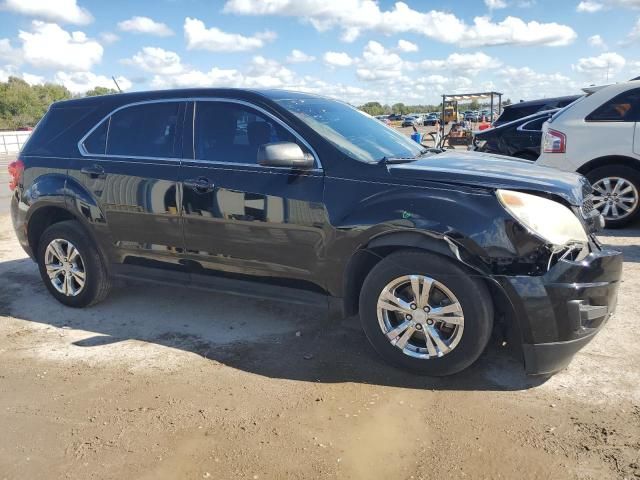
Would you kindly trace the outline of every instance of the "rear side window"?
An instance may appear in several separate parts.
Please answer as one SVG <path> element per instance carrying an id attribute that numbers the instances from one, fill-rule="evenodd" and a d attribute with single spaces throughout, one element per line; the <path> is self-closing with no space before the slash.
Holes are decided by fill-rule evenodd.
<path id="1" fill-rule="evenodd" d="M 177 144 L 177 128 L 180 106 L 180 102 L 160 102 L 131 106 L 118 111 L 111 116 L 106 147 L 106 154 L 113 155 L 163 158 L 171 158 L 180 156 L 181 150 Z"/>
<path id="2" fill-rule="evenodd" d="M 606 102 L 595 110 L 584 119 L 593 122 L 597 121 L 604 122 L 633 122 L 640 121 L 640 89 L 634 89 L 620 94 Z"/>
<path id="3" fill-rule="evenodd" d="M 196 159 L 222 162 L 252 164 L 257 163 L 257 153 L 260 146 L 267 143 L 284 141 L 296 142 L 294 135 L 270 118 L 251 108 L 243 105 L 230 102 L 213 101 L 215 102 L 198 102 L 196 106 L 194 139 Z"/>
<path id="4" fill-rule="evenodd" d="M 105 154 L 106 150 L 107 137 L 108 131 L 109 119 L 106 119 L 86 138 L 83 144 L 86 151 L 91 154 Z"/>
<path id="5" fill-rule="evenodd" d="M 521 127 L 522 130 L 529 131 L 540 131 L 542 130 L 542 126 L 544 122 L 548 120 L 550 115 L 548 116 L 544 116 L 540 118 L 524 123 Z"/>
<path id="6" fill-rule="evenodd" d="M 535 113 L 540 109 L 541 105 L 536 105 L 524 107 L 519 107 L 516 105 L 512 107 L 505 108 L 500 116 L 497 121 L 497 123 L 506 123 L 512 121 L 531 115 Z"/>

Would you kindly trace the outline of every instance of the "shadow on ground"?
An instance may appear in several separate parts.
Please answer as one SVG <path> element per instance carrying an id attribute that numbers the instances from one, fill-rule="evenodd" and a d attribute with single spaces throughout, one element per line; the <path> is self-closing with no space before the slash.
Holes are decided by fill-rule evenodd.
<path id="1" fill-rule="evenodd" d="M 0 263 L 0 314 L 59 328 L 65 327 L 88 333 L 86 337 L 63 347 L 70 349 L 95 349 L 130 340 L 135 340 L 186 351 L 220 362 L 234 368 L 268 377 L 315 382 L 353 382 L 413 388 L 451 390 L 519 390 L 534 387 L 544 382 L 545 378 L 527 377 L 520 362 L 515 359 L 494 341 L 475 365 L 460 374 L 442 379 L 414 376 L 386 365 L 371 348 L 355 317 L 339 323 L 329 323 L 325 311 L 294 305 L 156 285 L 136 285 L 115 289 L 104 303 L 86 310 L 75 310 L 60 305 L 48 294 L 40 279 L 35 265 L 28 258 Z M 640 238 L 640 221 L 631 228 L 605 231 L 598 235 L 604 245 L 623 252 L 625 261 L 640 263 L 640 243 L 627 240 Z"/>
<path id="2" fill-rule="evenodd" d="M 412 388 L 447 390 L 515 390 L 526 389 L 544 383 L 544 378 L 525 376 L 522 365 L 506 351 L 493 343 L 475 365 L 460 374 L 445 378 L 422 377 L 409 374 L 386 365 L 371 348 L 356 319 L 351 318 L 339 323 L 331 323 L 323 310 L 281 303 L 151 284 L 133 284 L 123 288 L 115 288 L 106 301 L 92 308 L 82 310 L 63 307 L 49 295 L 41 281 L 35 265 L 28 259 L 0 263 L 0 314 L 42 324 L 88 332 L 86 338 L 69 343 L 64 349 L 91 349 L 133 339 L 191 352 L 234 368 L 268 377 L 315 382 L 354 382 Z"/>

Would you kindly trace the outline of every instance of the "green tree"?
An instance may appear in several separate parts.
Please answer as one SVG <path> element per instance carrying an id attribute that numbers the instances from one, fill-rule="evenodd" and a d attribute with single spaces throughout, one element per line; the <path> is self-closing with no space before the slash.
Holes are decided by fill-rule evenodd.
<path id="1" fill-rule="evenodd" d="M 71 93 L 64 87 L 60 85 L 49 84 L 32 86 L 20 78 L 10 76 L 7 82 L 0 82 L 0 129 L 15 129 L 21 127 L 34 126 L 44 114 L 51 103 L 61 100 L 71 98 Z"/>
<path id="2" fill-rule="evenodd" d="M 404 114 L 408 113 L 409 111 L 405 105 L 404 103 L 397 103 L 391 106 L 393 113 L 397 113 Z"/>
<path id="3" fill-rule="evenodd" d="M 382 106 L 379 102 L 368 102 L 359 107 L 359 109 L 373 116 L 377 115 L 381 115 L 385 112 Z"/>
<path id="4" fill-rule="evenodd" d="M 115 89 L 98 86 L 90 90 L 85 93 L 85 96 L 89 97 L 92 96 L 98 96 L 102 95 L 115 94 L 119 92 Z"/>

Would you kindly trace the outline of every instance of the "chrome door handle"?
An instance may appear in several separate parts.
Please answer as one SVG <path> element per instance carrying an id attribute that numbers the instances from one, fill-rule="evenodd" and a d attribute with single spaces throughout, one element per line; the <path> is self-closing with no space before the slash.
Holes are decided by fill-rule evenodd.
<path id="1" fill-rule="evenodd" d="M 183 184 L 187 187 L 192 189 L 198 193 L 206 193 L 210 192 L 214 189 L 214 185 L 208 178 L 202 177 L 192 179 L 187 179 L 183 180 Z"/>
<path id="2" fill-rule="evenodd" d="M 101 178 L 105 176 L 105 171 L 103 167 L 99 165 L 95 164 L 94 165 L 86 167 L 81 168 L 80 172 L 83 174 L 87 175 L 92 178 Z"/>

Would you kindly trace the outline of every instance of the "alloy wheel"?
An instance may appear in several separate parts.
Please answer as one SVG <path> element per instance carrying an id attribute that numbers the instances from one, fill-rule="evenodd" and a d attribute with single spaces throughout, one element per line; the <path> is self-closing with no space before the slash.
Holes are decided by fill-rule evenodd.
<path id="1" fill-rule="evenodd" d="M 450 353 L 460 342 L 464 328 L 464 317 L 461 305 L 457 298 L 444 284 L 424 275 L 409 275 L 397 278 L 387 284 L 378 297 L 377 314 L 380 328 L 391 344 L 409 356 L 422 359 L 438 358 Z"/>
<path id="2" fill-rule="evenodd" d="M 594 192 L 593 197 L 594 207 L 601 213 L 606 220 L 618 220 L 627 217 L 635 211 L 638 205 L 639 199 L 638 191 L 632 182 L 620 177 L 606 177 L 596 181 L 593 185 Z"/>
<path id="3" fill-rule="evenodd" d="M 46 271 L 51 283 L 58 292 L 66 296 L 76 296 L 81 293 L 84 288 L 86 280 L 86 274 L 84 262 L 77 248 L 70 241 L 63 239 L 55 239 L 50 242 L 45 251 L 44 259 Z"/>

